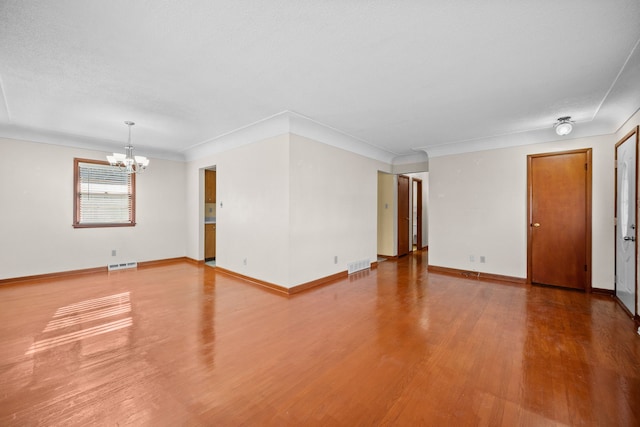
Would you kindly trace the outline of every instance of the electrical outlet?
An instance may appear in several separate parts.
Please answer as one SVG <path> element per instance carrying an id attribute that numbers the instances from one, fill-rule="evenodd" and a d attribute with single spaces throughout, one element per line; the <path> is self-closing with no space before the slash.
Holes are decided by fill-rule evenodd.
<path id="1" fill-rule="evenodd" d="M 475 258 L 474 255 L 469 255 L 469 261 L 471 262 L 475 262 Z"/>
<path id="2" fill-rule="evenodd" d="M 334 256 L 334 264 L 337 264 L 338 262 L 338 256 L 336 256 L 338 255 Z"/>
<path id="3" fill-rule="evenodd" d="M 243 266 L 244 264 L 246 267 L 247 263 L 247 258 L 244 258 L 243 262 Z"/>
<path id="4" fill-rule="evenodd" d="M 480 256 L 480 263 L 485 263 L 486 261 L 486 260 L 485 256 Z"/>
<path id="5" fill-rule="evenodd" d="M 113 256 L 116 256 L 116 251 L 114 248 L 111 252 L 112 257 Z"/>

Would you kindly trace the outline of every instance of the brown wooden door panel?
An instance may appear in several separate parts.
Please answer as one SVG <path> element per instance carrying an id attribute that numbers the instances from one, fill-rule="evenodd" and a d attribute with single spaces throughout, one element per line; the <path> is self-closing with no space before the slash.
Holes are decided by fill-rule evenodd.
<path id="1" fill-rule="evenodd" d="M 205 224 L 205 259 L 211 259 L 216 257 L 215 252 L 215 245 L 216 239 L 215 235 L 216 233 L 216 224 Z"/>
<path id="2" fill-rule="evenodd" d="M 409 251 L 409 233 L 410 235 L 409 224 L 409 177 L 400 175 L 398 179 L 398 256 L 408 255 Z"/>
<path id="3" fill-rule="evenodd" d="M 579 289 L 590 288 L 590 173 L 590 153 L 587 149 L 578 151 L 529 156 L 529 268 L 530 282 Z"/>

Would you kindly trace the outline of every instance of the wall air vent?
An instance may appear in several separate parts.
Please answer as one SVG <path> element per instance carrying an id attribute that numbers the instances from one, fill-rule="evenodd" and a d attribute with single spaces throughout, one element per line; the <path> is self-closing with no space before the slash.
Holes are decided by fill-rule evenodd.
<path id="1" fill-rule="evenodd" d="M 108 271 L 118 270 L 134 268 L 137 268 L 137 262 L 128 262 L 124 263 L 108 264 Z"/>
<path id="2" fill-rule="evenodd" d="M 365 260 L 354 261 L 356 262 L 351 262 L 347 264 L 348 270 L 348 274 L 350 274 L 363 270 L 369 269 L 371 265 L 371 263 L 370 259 L 363 259 Z"/>

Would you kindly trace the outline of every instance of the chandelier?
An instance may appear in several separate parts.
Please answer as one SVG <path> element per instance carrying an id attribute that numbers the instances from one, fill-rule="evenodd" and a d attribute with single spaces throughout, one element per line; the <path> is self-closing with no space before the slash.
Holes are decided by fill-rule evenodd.
<path id="1" fill-rule="evenodd" d="M 136 124 L 131 121 L 126 121 L 124 122 L 128 127 L 128 142 L 126 147 L 125 145 L 125 154 L 119 153 L 113 153 L 112 157 L 108 154 L 107 159 L 112 166 L 118 166 L 121 171 L 124 171 L 129 174 L 143 172 L 149 164 L 149 159 L 143 156 L 133 156 L 134 148 L 131 143 L 131 127 Z"/>

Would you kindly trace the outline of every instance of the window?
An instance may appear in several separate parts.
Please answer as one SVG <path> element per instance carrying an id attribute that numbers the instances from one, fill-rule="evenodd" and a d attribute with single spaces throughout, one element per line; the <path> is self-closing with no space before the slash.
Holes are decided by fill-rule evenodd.
<path id="1" fill-rule="evenodd" d="M 73 226 L 77 228 L 131 226 L 135 226 L 135 174 L 128 174 L 122 171 L 116 166 L 111 166 L 108 162 L 75 158 L 74 163 L 74 219 Z"/>

